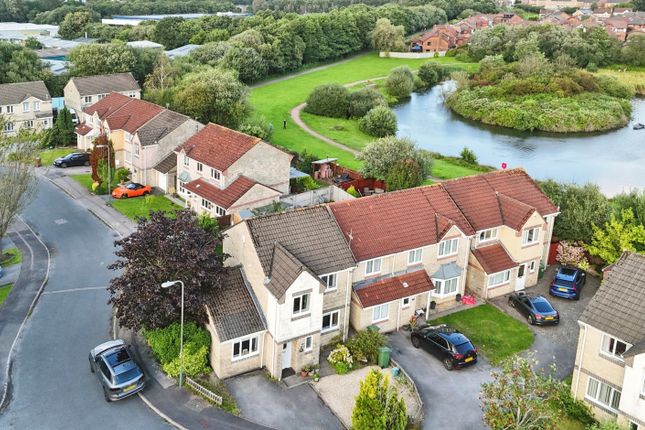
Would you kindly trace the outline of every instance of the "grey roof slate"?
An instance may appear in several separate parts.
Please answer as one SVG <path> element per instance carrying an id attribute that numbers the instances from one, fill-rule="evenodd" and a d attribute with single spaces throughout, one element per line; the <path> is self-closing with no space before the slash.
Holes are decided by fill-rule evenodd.
<path id="1" fill-rule="evenodd" d="M 255 295 L 246 282 L 242 267 L 235 267 L 228 270 L 221 288 L 209 295 L 207 302 L 208 309 L 213 319 L 213 323 L 217 332 L 220 342 L 238 338 L 262 331 L 266 329 L 266 324 Z"/>
<path id="2" fill-rule="evenodd" d="M 166 174 L 176 167 L 177 163 L 177 156 L 175 152 L 171 151 L 167 156 L 157 163 L 154 167 L 154 169 L 161 173 Z"/>
<path id="3" fill-rule="evenodd" d="M 148 146 L 154 144 L 181 125 L 190 119 L 189 117 L 166 109 L 145 124 L 137 130 L 140 142 L 142 146 Z"/>
<path id="4" fill-rule="evenodd" d="M 132 91 L 140 90 L 139 85 L 130 72 L 82 77 L 75 77 L 71 79 L 81 96 L 100 94 L 106 94 L 111 92 Z"/>
<path id="5" fill-rule="evenodd" d="M 275 243 L 278 242 L 314 273 L 319 276 L 343 270 L 355 266 L 355 260 L 335 219 L 325 206 L 317 206 L 254 218 L 246 220 L 259 258 L 265 274 L 270 275 Z"/>
<path id="6" fill-rule="evenodd" d="M 24 100 L 32 96 L 44 101 L 51 100 L 51 97 L 43 81 L 29 81 L 31 82 L 12 83 L 0 85 L 0 105 L 19 104 Z"/>
<path id="7" fill-rule="evenodd" d="M 457 277 L 461 275 L 462 269 L 454 262 L 446 264 L 442 264 L 436 272 L 429 277 L 435 279 L 446 280 L 451 279 Z"/>
<path id="8" fill-rule="evenodd" d="M 273 256 L 271 263 L 270 278 L 270 282 L 265 286 L 276 298 L 281 299 L 287 290 L 304 270 L 309 273 L 316 279 L 316 275 L 312 272 L 280 243 L 276 243 L 274 247 Z"/>
<path id="9" fill-rule="evenodd" d="M 639 344 L 645 340 L 645 255 L 633 253 L 624 253 L 606 278 L 580 318 L 581 321 L 617 338 L 634 345 Z"/>

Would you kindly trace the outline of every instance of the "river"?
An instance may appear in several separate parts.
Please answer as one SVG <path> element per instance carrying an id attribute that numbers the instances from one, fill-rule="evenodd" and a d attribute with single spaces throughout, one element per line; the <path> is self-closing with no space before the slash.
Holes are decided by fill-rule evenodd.
<path id="1" fill-rule="evenodd" d="M 558 134 L 538 132 L 528 133 L 505 128 L 485 125 L 459 117 L 443 105 L 442 92 L 452 84 L 448 82 L 437 86 L 425 93 L 413 93 L 409 102 L 394 107 L 399 129 L 397 135 L 410 137 L 422 148 L 447 155 L 458 156 L 463 148 L 467 147 L 474 151 L 480 163 L 500 168 L 502 163 L 507 163 L 507 168 L 522 167 L 535 179 L 551 178 L 563 182 L 574 182 L 579 184 L 590 182 L 598 184 L 603 192 L 610 196 L 636 188 L 645 188 L 645 130 L 633 130 L 632 125 L 637 122 L 645 123 L 645 99 L 634 99 L 632 118 L 628 126 L 610 132 L 586 134 Z"/>

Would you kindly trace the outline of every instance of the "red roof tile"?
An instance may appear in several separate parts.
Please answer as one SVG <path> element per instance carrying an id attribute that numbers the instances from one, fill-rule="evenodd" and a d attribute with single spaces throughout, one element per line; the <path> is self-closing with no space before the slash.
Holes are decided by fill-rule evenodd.
<path id="1" fill-rule="evenodd" d="M 441 184 L 452 198 L 466 218 L 474 228 L 477 231 L 502 225 L 503 223 L 495 191 L 483 177 L 485 175 L 477 175 L 444 182 Z"/>
<path id="2" fill-rule="evenodd" d="M 487 246 L 472 250 L 473 254 L 482 266 L 484 270 L 487 274 L 492 274 L 516 267 L 518 264 L 512 260 L 504 247 L 500 243 Z"/>
<path id="3" fill-rule="evenodd" d="M 82 110 L 86 113 L 92 115 L 96 112 L 100 116 L 98 117 L 102 119 L 107 115 L 119 109 L 128 103 L 132 101 L 132 98 L 123 95 L 119 93 L 110 93 L 110 94 L 97 102 Z"/>
<path id="4" fill-rule="evenodd" d="M 78 124 L 75 129 L 75 133 L 79 135 L 84 136 L 90 132 L 91 130 L 92 132 L 92 128 L 87 125 L 83 123 L 79 124 Z"/>
<path id="5" fill-rule="evenodd" d="M 535 208 L 540 215 L 544 216 L 557 213 L 558 209 L 542 191 L 531 177 L 521 168 L 490 172 L 480 176 L 484 178 L 491 186 L 496 191 Z"/>
<path id="6" fill-rule="evenodd" d="M 211 123 L 194 135 L 178 148 L 177 152 L 183 149 L 190 158 L 222 171 L 224 171 L 258 143 L 261 139 L 215 124 Z"/>
<path id="7" fill-rule="evenodd" d="M 225 209 L 228 209 L 256 184 L 256 182 L 244 176 L 241 176 L 224 189 L 220 189 L 206 180 L 202 178 L 186 183 L 185 188 L 191 192 L 212 202 Z"/>
<path id="8" fill-rule="evenodd" d="M 410 273 L 385 279 L 379 280 L 366 286 L 360 287 L 355 290 L 361 305 L 364 308 L 381 304 L 427 292 L 434 289 L 432 282 L 425 270 L 420 270 Z"/>
<path id="9" fill-rule="evenodd" d="M 157 105 L 140 99 L 132 98 L 113 92 L 98 102 L 86 108 L 84 111 L 89 114 L 98 113 L 100 119 L 106 120 L 111 130 L 122 129 L 132 134 L 143 125 L 162 112 L 165 109 Z"/>
<path id="10" fill-rule="evenodd" d="M 508 226 L 518 231 L 524 226 L 530 216 L 535 212 L 535 208 L 528 205 L 517 200 L 502 194 L 497 194 L 498 200 L 503 219 L 504 225 Z"/>

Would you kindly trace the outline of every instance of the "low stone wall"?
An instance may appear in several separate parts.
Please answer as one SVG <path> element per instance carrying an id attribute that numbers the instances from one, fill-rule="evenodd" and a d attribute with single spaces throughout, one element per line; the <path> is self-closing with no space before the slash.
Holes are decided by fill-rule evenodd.
<path id="1" fill-rule="evenodd" d="M 385 52 L 381 51 L 378 55 L 382 58 L 395 58 L 414 59 L 435 58 L 435 52 Z M 439 57 L 445 56 L 446 52 L 447 51 L 438 51 Z"/>

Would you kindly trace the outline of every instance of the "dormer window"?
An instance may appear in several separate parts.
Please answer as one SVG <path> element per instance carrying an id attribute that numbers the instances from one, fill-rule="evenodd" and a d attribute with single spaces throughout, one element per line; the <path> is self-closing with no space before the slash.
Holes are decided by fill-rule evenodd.
<path id="1" fill-rule="evenodd" d="M 452 255 L 457 254 L 459 238 L 450 239 L 444 240 L 439 243 L 438 254 L 439 257 L 443 257 Z"/>
<path id="2" fill-rule="evenodd" d="M 523 231 L 523 237 L 522 244 L 525 245 L 529 245 L 537 243 L 539 239 L 539 235 L 540 229 L 539 227 L 533 227 L 535 228 L 530 228 Z"/>
<path id="3" fill-rule="evenodd" d="M 189 157 L 186 155 L 184 155 L 183 158 L 183 165 L 187 167 L 189 166 Z"/>
<path id="4" fill-rule="evenodd" d="M 490 229 L 484 230 L 479 233 L 479 243 L 490 241 L 497 239 L 498 235 L 498 228 L 494 228 Z"/>
<path id="5" fill-rule="evenodd" d="M 24 102 L 22 105 L 22 110 L 24 113 L 29 112 L 29 102 Z"/>
<path id="6" fill-rule="evenodd" d="M 221 174 L 217 169 L 211 168 L 210 171 L 210 177 L 215 180 L 220 182 Z"/>

